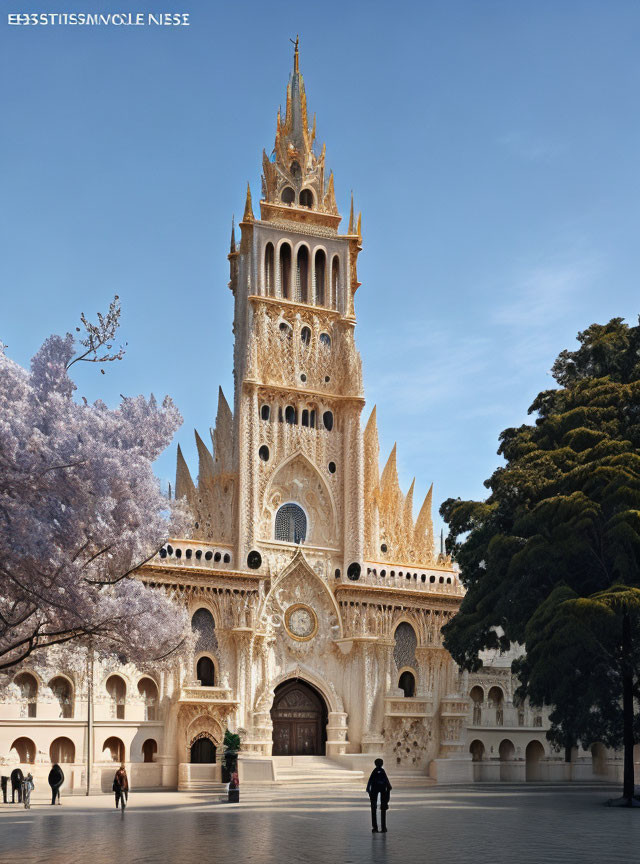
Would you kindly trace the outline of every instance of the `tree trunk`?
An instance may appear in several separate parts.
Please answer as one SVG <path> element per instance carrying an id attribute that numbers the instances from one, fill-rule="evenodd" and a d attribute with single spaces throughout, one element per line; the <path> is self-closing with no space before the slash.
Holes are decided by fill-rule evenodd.
<path id="1" fill-rule="evenodd" d="M 623 654 L 622 663 L 623 707 L 623 745 L 624 749 L 623 764 L 623 797 L 631 803 L 634 793 L 634 766 L 633 755 L 634 743 L 633 722 L 634 718 L 633 695 L 633 671 L 631 659 L 632 651 L 632 641 L 631 618 L 629 611 L 624 610 L 622 620 L 622 650 Z"/>

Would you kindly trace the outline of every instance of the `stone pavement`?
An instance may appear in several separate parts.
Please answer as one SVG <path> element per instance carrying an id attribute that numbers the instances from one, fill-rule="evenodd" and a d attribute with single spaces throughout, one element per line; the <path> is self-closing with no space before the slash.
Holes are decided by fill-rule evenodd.
<path id="1" fill-rule="evenodd" d="M 38 799 L 29 811 L 18 805 L 0 805 L 0 861 L 56 864 L 155 864 L 159 862 L 254 864 L 365 864 L 406 864 L 410 862 L 446 864 L 625 864 L 638 860 L 640 853 L 640 811 L 606 808 L 602 803 L 620 790 L 602 785 L 485 785 L 469 787 L 440 787 L 394 790 L 388 816 L 389 834 L 371 834 L 367 796 L 362 789 L 340 788 L 330 794 L 326 789 L 274 787 L 269 789 L 244 789 L 240 805 L 230 805 L 203 793 L 132 793 L 126 813 L 116 811 L 111 796 L 67 797 L 59 808 Z"/>

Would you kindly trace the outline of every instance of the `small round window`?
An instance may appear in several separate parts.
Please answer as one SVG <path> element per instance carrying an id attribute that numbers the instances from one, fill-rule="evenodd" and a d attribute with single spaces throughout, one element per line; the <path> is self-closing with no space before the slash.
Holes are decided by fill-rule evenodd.
<path id="1" fill-rule="evenodd" d="M 262 445 L 259 449 L 259 456 L 262 461 L 267 462 L 269 459 L 269 449 L 266 445 Z"/>
<path id="2" fill-rule="evenodd" d="M 336 466 L 335 462 L 331 461 L 328 465 L 328 469 L 329 473 L 334 474 L 336 471 Z"/>

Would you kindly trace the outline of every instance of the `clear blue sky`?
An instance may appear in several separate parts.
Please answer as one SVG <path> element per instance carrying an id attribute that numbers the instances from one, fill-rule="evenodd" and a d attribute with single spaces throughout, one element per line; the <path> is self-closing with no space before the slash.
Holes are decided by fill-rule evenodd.
<path id="1" fill-rule="evenodd" d="M 0 336 L 12 357 L 25 364 L 48 333 L 72 330 L 82 310 L 92 315 L 118 293 L 123 303 L 122 339 L 130 343 L 125 359 L 102 376 L 92 366 L 78 371 L 79 393 L 115 404 L 119 393 L 171 394 L 185 418 L 178 437 L 196 474 L 193 427 L 205 433 L 214 420 L 219 382 L 232 401 L 232 306 L 226 257 L 232 212 L 241 215 L 247 179 L 257 201 L 262 148 L 272 148 L 277 107 L 283 101 L 291 60 L 290 36 L 301 35 L 301 66 L 343 215 L 347 215 L 350 188 L 363 215 L 364 250 L 360 258 L 356 334 L 364 364 L 368 411 L 377 402 L 383 463 L 395 440 L 404 490 L 416 474 L 416 499 L 434 482 L 436 503 L 449 496 L 478 497 L 497 462 L 498 432 L 522 421 L 535 394 L 552 383 L 548 371 L 556 355 L 588 324 L 618 315 L 635 322 L 639 305 L 640 6 L 636 1 L 524 0 L 517 2 L 325 2 L 320 4 L 188 2 L 168 4 L 191 15 L 190 28 L 8 28 L 5 11 L 156 11 L 170 7 L 160 2 L 14 2 L 4 5 L 0 25 L 3 134 L 0 139 L 2 195 Z M 156 467 L 165 482 L 174 475 L 175 442 Z"/>

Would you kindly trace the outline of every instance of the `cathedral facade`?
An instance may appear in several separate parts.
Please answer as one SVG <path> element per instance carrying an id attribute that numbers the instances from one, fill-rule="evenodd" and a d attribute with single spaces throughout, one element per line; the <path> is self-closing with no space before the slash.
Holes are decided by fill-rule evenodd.
<path id="1" fill-rule="evenodd" d="M 368 771 L 374 757 L 382 756 L 391 773 L 427 777 L 441 782 L 562 777 L 564 768 L 546 739 L 547 716 L 515 701 L 509 658 L 487 656 L 478 674 L 461 673 L 443 646 L 441 627 L 456 613 L 464 593 L 454 564 L 434 543 L 431 489 L 414 519 L 413 484 L 405 495 L 398 486 L 395 446 L 381 472 L 375 408 L 363 424 L 364 395 L 360 357 L 355 344 L 357 264 L 362 247 L 361 222 L 352 209 L 343 234 L 332 179 L 308 116 L 297 46 L 283 116 L 278 113 L 274 151 L 263 155 L 262 196 L 255 209 L 249 188 L 238 237 L 232 229 L 229 285 L 234 297 L 234 396 L 232 409 L 221 392 L 210 446 L 196 433 L 199 464 L 195 482 L 179 448 L 175 496 L 186 500 L 195 524 L 190 539 L 173 538 L 138 575 L 188 606 L 194 633 L 194 655 L 167 672 L 97 664 L 84 672 L 20 670 L 10 697 L 0 705 L 0 744 L 4 761 L 49 766 L 51 761 L 67 761 L 73 788 L 86 787 L 88 765 L 91 787 L 109 789 L 115 760 L 128 763 L 133 786 L 189 789 L 218 780 L 225 729 L 241 733 L 240 780 L 275 783 L 304 757 L 338 764 L 347 772 Z"/>

